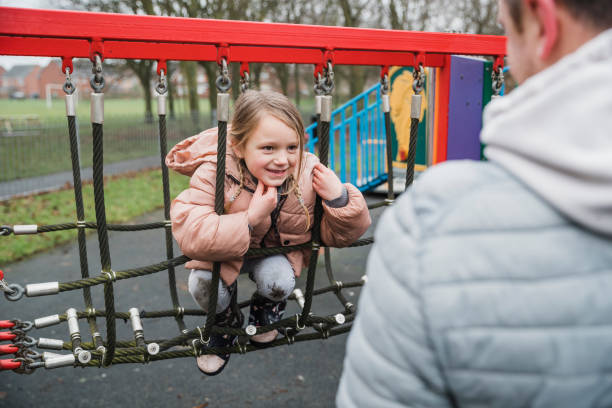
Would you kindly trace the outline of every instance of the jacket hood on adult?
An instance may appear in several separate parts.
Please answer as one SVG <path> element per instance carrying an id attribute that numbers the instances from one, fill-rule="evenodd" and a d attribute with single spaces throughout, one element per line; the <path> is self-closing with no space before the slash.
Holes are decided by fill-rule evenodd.
<path id="1" fill-rule="evenodd" d="M 486 107 L 481 138 L 486 145 L 485 154 L 488 159 L 501 165 L 559 211 L 575 222 L 590 230 L 612 236 L 612 30 L 608 29 L 550 67 L 536 74 L 506 96 L 497 99 Z"/>

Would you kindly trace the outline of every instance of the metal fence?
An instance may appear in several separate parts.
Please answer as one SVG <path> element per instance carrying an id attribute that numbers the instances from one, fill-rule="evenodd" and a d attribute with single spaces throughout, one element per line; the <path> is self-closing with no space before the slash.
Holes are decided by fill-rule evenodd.
<path id="1" fill-rule="evenodd" d="M 70 151 L 67 123 L 59 120 L 51 123 L 16 125 L 8 131 L 4 128 L 0 134 L 0 200 L 6 200 L 13 196 L 57 189 L 72 182 Z M 158 126 L 157 121 L 145 124 L 142 117 L 127 116 L 105 117 L 104 143 L 105 174 L 113 174 L 160 165 Z M 182 116 L 167 120 L 168 146 L 200 131 L 210 125 L 202 117 L 199 124 L 195 124 L 190 117 Z M 92 134 L 90 121 L 81 120 L 78 124 L 79 148 L 84 181 L 89 178 L 92 161 Z"/>

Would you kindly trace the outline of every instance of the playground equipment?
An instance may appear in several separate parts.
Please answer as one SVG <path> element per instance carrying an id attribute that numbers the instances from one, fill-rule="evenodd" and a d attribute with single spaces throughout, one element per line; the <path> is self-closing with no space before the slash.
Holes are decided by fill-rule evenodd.
<path id="1" fill-rule="evenodd" d="M 309 149 L 314 150 L 316 142 L 321 163 L 335 167 L 344 179 L 366 189 L 393 178 L 391 135 L 389 66 L 412 66 L 413 74 L 406 186 L 413 181 L 423 92 L 427 79 L 426 68 L 435 73 L 435 115 L 430 164 L 446 161 L 453 146 L 449 134 L 452 119 L 448 109 L 452 94 L 453 53 L 494 57 L 493 82 L 499 83 L 505 50 L 504 37 L 279 24 L 8 8 L 0 8 L 5 22 L 0 28 L 0 54 L 62 57 L 62 70 L 65 75 L 66 108 L 72 157 L 77 221 L 58 225 L 17 225 L 0 227 L 0 236 L 43 233 L 67 229 L 77 229 L 82 279 L 71 282 L 50 282 L 26 285 L 3 282 L 0 286 L 10 301 L 83 289 L 85 309 L 68 308 L 65 313 L 38 318 L 32 323 L 14 320 L 0 322 L 0 341 L 12 341 L 0 349 L 0 354 L 13 354 L 15 358 L 0 360 L 0 369 L 28 372 L 40 367 L 51 368 L 66 366 L 106 366 L 125 363 L 138 363 L 198 355 L 212 332 L 238 336 L 238 343 L 231 347 L 205 349 L 206 353 L 243 353 L 255 350 L 248 342 L 250 336 L 277 329 L 285 336 L 274 341 L 273 346 L 332 336 L 347 332 L 355 315 L 355 306 L 346 300 L 342 289 L 364 285 L 366 278 L 353 282 L 336 281 L 331 267 L 329 247 L 324 249 L 329 286 L 314 290 L 314 283 L 320 243 L 319 224 L 322 214 L 321 199 L 317 199 L 311 242 L 299 245 L 249 250 L 245 256 L 284 253 L 305 248 L 312 249 L 304 293 L 298 288 L 290 297 L 299 304 L 301 313 L 265 327 L 228 328 L 215 326 L 216 291 L 211 297 L 205 326 L 188 329 L 183 320 L 184 315 L 203 315 L 202 310 L 187 310 L 178 303 L 174 267 L 188 261 L 186 256 L 174 257 L 169 216 L 170 200 L 167 169 L 164 164 L 166 152 L 166 77 L 168 60 L 216 61 L 220 72 L 217 79 L 219 136 L 217 191 L 223 191 L 226 130 L 229 117 L 229 87 L 228 63 L 241 63 L 241 89 L 248 89 L 249 63 L 260 62 L 314 64 L 317 127 L 310 129 Z M 165 220 L 143 225 L 111 225 L 106 222 L 103 177 L 104 76 L 102 62 L 108 58 L 148 59 L 157 60 L 159 129 Z M 96 222 L 86 221 L 83 207 L 75 126 L 74 89 L 71 80 L 73 58 L 89 58 L 93 64 L 91 109 Z M 134 231 L 155 228 L 164 228 L 168 260 L 140 268 L 118 271 L 112 269 L 108 238 L 108 230 Z M 127 312 L 115 311 L 113 288 L 117 281 L 167 270 L 173 309 L 146 313 L 133 307 Z M 374 88 L 377 104 L 369 105 L 367 92 L 362 102 L 352 101 L 332 112 L 331 95 L 334 88 L 334 65 L 380 65 L 382 82 Z M 142 320 L 150 317 L 175 317 L 180 333 L 174 338 L 152 341 L 146 339 Z M 85 228 L 97 229 L 101 262 L 101 274 L 90 278 L 85 247 Z M 312 312 L 313 295 L 334 292 L 345 310 L 334 315 L 318 316 Z M 68 323 L 70 341 L 30 337 L 30 330 L 64 322 Z M 135 339 L 117 341 L 115 319 L 130 320 Z M 92 303 L 90 287 L 104 285 L 104 310 L 97 310 Z M 84 342 L 79 327 L 79 319 L 86 319 L 92 334 L 92 342 Z M 387 198 L 370 208 L 392 204 L 395 197 L 389 182 Z M 34 347 L 67 350 L 68 354 L 38 353 Z M 216 196 L 215 207 L 218 214 L 223 214 L 224 198 L 222 193 Z M 105 319 L 106 339 L 99 333 L 97 323 L 99 316 Z M 213 287 L 218 287 L 219 263 L 213 267 Z M 236 314 L 249 303 L 234 301 L 233 308 Z M 353 245 L 366 245 L 373 241 L 367 237 Z M 356 109 L 357 104 L 364 105 L 364 110 Z"/>

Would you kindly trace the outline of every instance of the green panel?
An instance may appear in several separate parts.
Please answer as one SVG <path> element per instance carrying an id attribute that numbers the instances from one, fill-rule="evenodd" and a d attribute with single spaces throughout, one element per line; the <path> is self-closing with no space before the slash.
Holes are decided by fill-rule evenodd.
<path id="1" fill-rule="evenodd" d="M 421 121 L 418 132 L 415 164 L 426 165 L 427 161 L 427 154 L 426 127 L 428 114 L 426 105 L 425 112 Z M 395 124 L 392 119 L 391 129 L 392 141 L 392 153 L 394 158 L 396 158 L 398 153 L 398 142 Z M 412 67 L 402 67 L 391 75 L 390 82 L 392 91 L 394 80 L 407 71 L 412 75 L 413 69 Z M 427 95 L 426 82 L 423 91 L 424 95 Z"/>
<path id="2" fill-rule="evenodd" d="M 493 66 L 493 61 L 484 61 L 483 93 L 482 106 L 484 111 L 484 107 L 491 101 L 493 92 L 492 91 L 492 77 L 491 77 Z M 481 142 L 481 160 L 487 160 L 484 154 L 484 149 L 485 145 Z"/>

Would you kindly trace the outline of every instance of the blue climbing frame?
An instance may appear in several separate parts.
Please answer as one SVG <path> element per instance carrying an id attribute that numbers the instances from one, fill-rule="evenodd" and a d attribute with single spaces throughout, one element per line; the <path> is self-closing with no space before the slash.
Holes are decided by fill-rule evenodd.
<path id="1" fill-rule="evenodd" d="M 387 171 L 385 159 L 386 140 L 384 119 L 381 104 L 381 86 L 379 82 L 372 87 L 342 105 L 333 111 L 330 126 L 330 148 L 329 167 L 336 172 L 342 181 L 352 183 L 362 191 L 367 191 L 387 181 Z M 308 139 L 305 148 L 313 154 L 318 140 L 314 135 L 317 123 L 315 123 L 306 128 Z"/>

